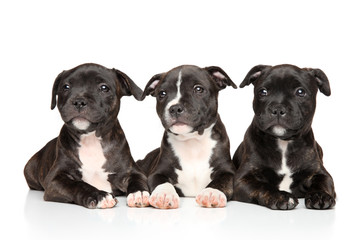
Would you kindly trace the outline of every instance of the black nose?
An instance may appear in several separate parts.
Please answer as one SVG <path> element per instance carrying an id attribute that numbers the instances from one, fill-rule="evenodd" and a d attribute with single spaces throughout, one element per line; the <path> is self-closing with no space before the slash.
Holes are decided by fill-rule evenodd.
<path id="1" fill-rule="evenodd" d="M 171 116 L 176 117 L 180 116 L 184 111 L 184 107 L 182 105 L 178 104 L 171 106 L 169 110 Z"/>
<path id="2" fill-rule="evenodd" d="M 82 109 L 87 106 L 87 103 L 85 99 L 83 98 L 77 98 L 75 99 L 74 99 L 72 103 L 73 103 L 74 107 L 80 111 Z"/>
<path id="3" fill-rule="evenodd" d="M 274 116 L 282 117 L 286 115 L 286 110 L 285 106 L 281 105 L 274 105 L 276 106 L 272 106 L 269 108 L 269 112 Z"/>

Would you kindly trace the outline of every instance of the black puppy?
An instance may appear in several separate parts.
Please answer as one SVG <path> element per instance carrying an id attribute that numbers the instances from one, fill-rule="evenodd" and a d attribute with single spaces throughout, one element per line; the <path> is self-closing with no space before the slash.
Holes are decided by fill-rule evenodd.
<path id="1" fill-rule="evenodd" d="M 137 162 L 149 176 L 148 180 L 150 189 L 152 193 L 150 197 L 150 205 L 159 208 L 177 208 L 179 204 L 179 196 L 195 196 L 198 204 L 205 207 L 224 207 L 233 194 L 233 176 L 235 170 L 231 161 L 229 140 L 224 126 L 217 112 L 218 104 L 217 100 L 218 92 L 228 86 L 237 87 L 220 67 L 201 68 L 194 66 L 184 65 L 173 69 L 168 72 L 153 76 L 146 86 L 143 97 L 150 94 L 157 99 L 157 112 L 165 129 L 161 147 L 148 154 L 145 159 Z"/>
<path id="2" fill-rule="evenodd" d="M 311 126 L 316 106 L 316 97 L 318 89 L 327 96 L 331 95 L 329 82 L 324 72 L 319 69 L 301 69 L 292 65 L 267 66 L 259 65 L 251 69 L 241 84 L 241 88 L 253 83 L 254 87 L 254 96 L 253 107 L 255 114 L 253 121 L 245 135 L 244 140 L 234 154 L 233 161 L 237 170 L 234 181 L 234 200 L 259 204 L 272 209 L 293 209 L 298 205 L 298 198 L 305 197 L 306 208 L 323 209 L 332 208 L 335 204 L 335 195 L 333 179 L 323 166 L 323 153 L 321 148 L 315 140 Z"/>
<path id="3" fill-rule="evenodd" d="M 120 107 L 120 97 L 133 95 L 138 100 L 142 97 L 142 91 L 127 75 L 116 69 L 108 69 L 102 66 L 94 64 L 84 64 L 59 74 L 54 83 L 52 93 L 51 109 L 54 109 L 57 103 L 62 119 L 65 123 L 62 128 L 58 137 L 49 142 L 29 160 L 24 169 L 25 177 L 30 188 L 37 190 L 44 190 L 44 199 L 48 201 L 66 202 L 73 203 L 90 208 L 107 208 L 115 206 L 117 201 L 114 195 L 128 195 L 127 202 L 129 206 L 147 206 L 149 196 L 146 177 L 137 166 L 132 158 L 126 138 L 117 118 Z"/>

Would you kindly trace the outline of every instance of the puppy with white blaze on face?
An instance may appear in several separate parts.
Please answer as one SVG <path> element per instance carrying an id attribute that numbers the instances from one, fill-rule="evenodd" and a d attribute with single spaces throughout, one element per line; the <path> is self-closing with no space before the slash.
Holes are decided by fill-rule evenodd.
<path id="1" fill-rule="evenodd" d="M 157 103 L 156 107 L 157 113 L 165 129 L 164 134 L 160 148 L 156 149 L 148 154 L 145 159 L 136 162 L 147 175 L 151 194 L 149 201 L 152 206 L 165 209 L 179 208 L 180 196 L 196 197 L 196 202 L 202 207 L 225 207 L 228 200 L 232 197 L 233 189 L 233 183 L 234 167 L 231 161 L 229 140 L 224 126 L 217 111 L 218 107 L 218 92 L 228 86 L 237 87 L 220 67 L 211 67 L 201 68 L 189 65 L 184 65 L 175 68 L 165 73 L 157 74 L 151 78 L 144 90 L 143 99 L 148 95 L 156 97 Z"/>
<path id="2" fill-rule="evenodd" d="M 116 195 L 126 195 L 128 207 L 143 207 L 149 205 L 149 195 L 146 177 L 135 163 L 131 155 L 126 138 L 117 118 L 120 107 L 120 98 L 132 95 L 139 101 L 143 92 L 127 75 L 116 69 L 109 69 L 96 64 L 84 64 L 70 70 L 64 71 L 58 75 L 53 86 L 51 109 L 54 109 L 57 105 L 64 123 L 59 135 L 48 143 L 29 160 L 24 169 L 25 178 L 30 188 L 36 190 L 44 190 L 44 200 L 51 201 L 74 203 L 89 208 L 112 208 L 117 204 Z"/>
<path id="3" fill-rule="evenodd" d="M 320 146 L 315 140 L 311 125 L 316 106 L 316 95 L 319 90 L 326 96 L 330 95 L 330 85 L 326 75 L 322 70 L 318 69 L 305 68 L 301 69 L 292 65 L 282 65 L 274 66 L 258 65 L 251 69 L 239 87 L 254 84 L 254 96 L 253 107 L 255 114 L 253 120 L 246 133 L 242 142 L 235 153 L 233 159 L 234 164 L 237 169 L 234 180 L 234 200 L 259 204 L 272 209 L 286 210 L 295 208 L 298 203 L 298 198 L 305 198 L 305 204 L 307 208 L 318 209 L 327 209 L 335 206 L 335 198 L 334 181 L 323 165 L 323 152 Z"/>

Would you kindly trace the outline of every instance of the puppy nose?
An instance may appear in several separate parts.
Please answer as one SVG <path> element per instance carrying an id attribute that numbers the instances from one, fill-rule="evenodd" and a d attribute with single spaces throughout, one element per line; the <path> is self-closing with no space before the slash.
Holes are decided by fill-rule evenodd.
<path id="1" fill-rule="evenodd" d="M 269 108 L 270 113 L 274 116 L 282 117 L 286 115 L 286 108 L 282 105 L 277 105 L 270 107 L 270 110 Z"/>
<path id="2" fill-rule="evenodd" d="M 177 117 L 183 113 L 184 111 L 184 109 L 182 105 L 178 104 L 171 106 L 169 110 L 169 111 L 171 115 L 171 116 L 176 117 Z"/>
<path id="3" fill-rule="evenodd" d="M 74 107 L 80 111 L 83 108 L 87 106 L 87 103 L 85 99 L 83 98 L 77 98 L 75 99 L 74 99 L 72 103 L 73 103 Z"/>

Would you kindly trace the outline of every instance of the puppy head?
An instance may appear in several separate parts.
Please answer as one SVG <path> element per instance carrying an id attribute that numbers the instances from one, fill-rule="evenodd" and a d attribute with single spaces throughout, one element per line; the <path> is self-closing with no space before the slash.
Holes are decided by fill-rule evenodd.
<path id="1" fill-rule="evenodd" d="M 292 65 L 282 65 L 274 66 L 258 65 L 251 69 L 239 87 L 244 87 L 252 83 L 254 86 L 254 94 L 253 107 L 255 114 L 255 123 L 261 130 L 279 138 L 288 139 L 295 135 L 301 134 L 301 132 L 310 130 L 313 117 L 315 112 L 316 104 L 316 97 L 318 90 L 327 96 L 331 94 L 329 82 L 323 70 L 307 68 L 301 69 Z"/>
<path id="2" fill-rule="evenodd" d="M 52 93 L 51 110 L 57 105 L 63 121 L 70 127 L 80 131 L 90 132 L 116 119 L 120 106 L 120 97 L 132 95 L 139 101 L 143 91 L 125 74 L 118 70 L 114 69 L 108 69 L 102 66 L 95 64 L 84 64 L 70 70 L 64 71 L 58 75 L 54 83 Z"/>
<path id="3" fill-rule="evenodd" d="M 178 135 L 182 135 L 195 132 L 202 134 L 204 130 L 216 121 L 218 102 L 217 103 L 218 92 L 228 86 L 237 87 L 220 67 L 211 67 L 201 68 L 189 65 L 184 65 L 174 68 L 168 72 L 154 75 L 146 86 L 142 98 L 148 95 L 156 96 L 157 102 L 157 112 L 165 129 L 168 131 Z"/>

